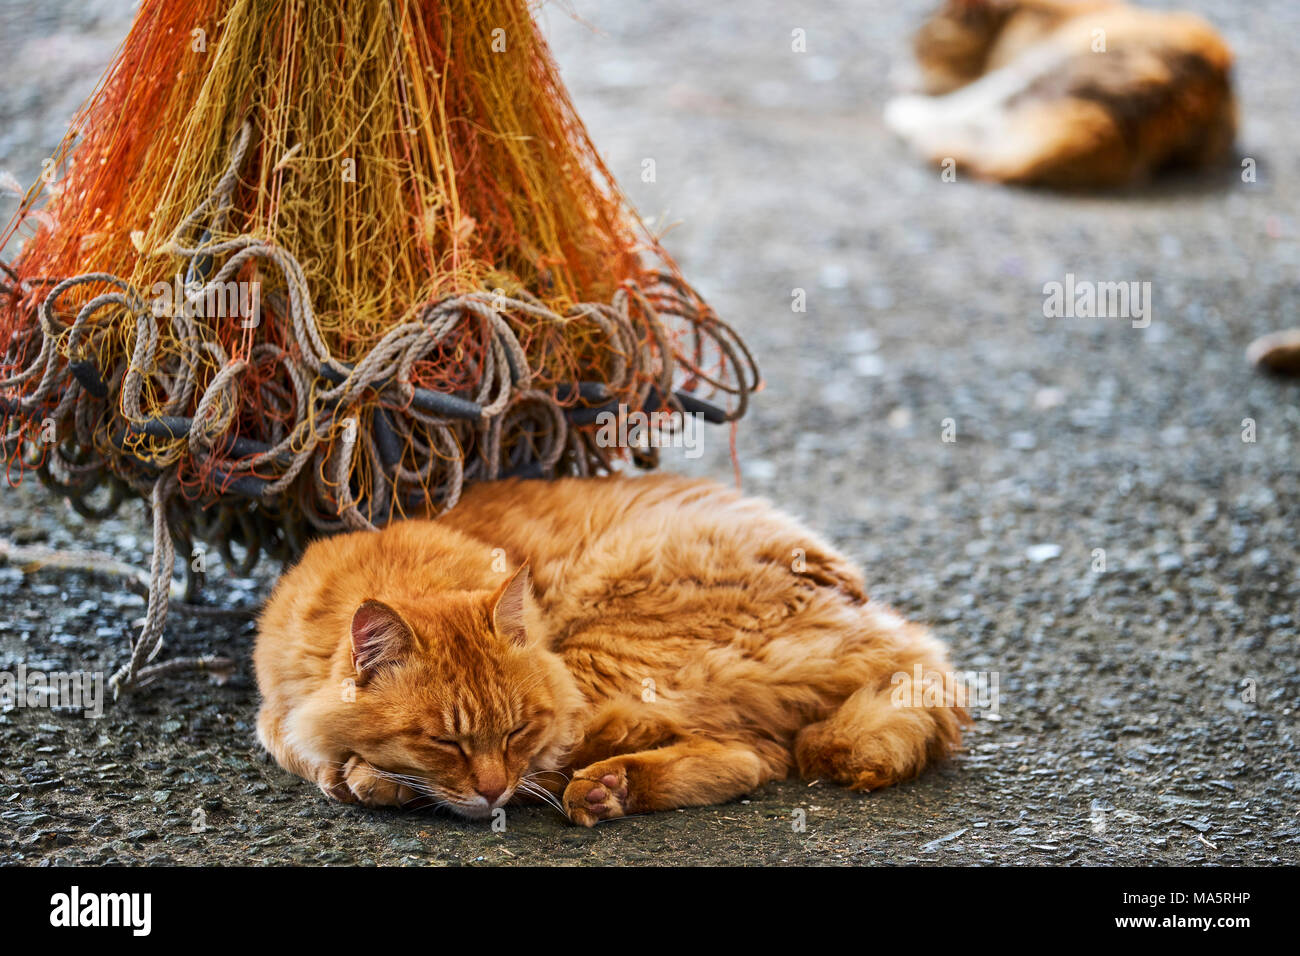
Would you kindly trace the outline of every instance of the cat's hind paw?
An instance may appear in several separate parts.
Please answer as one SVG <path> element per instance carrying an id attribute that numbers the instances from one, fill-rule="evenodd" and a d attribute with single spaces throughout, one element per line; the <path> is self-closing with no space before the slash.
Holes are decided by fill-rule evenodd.
<path id="1" fill-rule="evenodd" d="M 599 822 L 624 816 L 627 810 L 628 787 L 626 773 L 622 768 L 595 766 L 579 772 L 566 788 L 563 797 L 565 812 L 571 821 L 582 826 L 590 827 Z"/>

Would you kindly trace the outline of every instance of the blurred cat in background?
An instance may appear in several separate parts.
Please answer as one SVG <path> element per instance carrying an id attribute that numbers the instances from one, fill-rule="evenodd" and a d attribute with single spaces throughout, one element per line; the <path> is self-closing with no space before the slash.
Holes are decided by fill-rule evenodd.
<path id="1" fill-rule="evenodd" d="M 646 477 L 490 482 L 471 487 L 457 506 L 434 521 L 412 520 L 319 541 L 279 581 L 261 618 L 254 660 L 262 699 L 258 737 L 280 764 L 339 800 L 369 805 L 444 806 L 469 818 L 485 818 L 513 799 L 547 799 L 583 826 L 629 814 L 728 801 L 792 772 L 866 791 L 908 779 L 958 746 L 965 712 L 943 645 L 923 629 L 866 596 L 860 573 L 825 541 L 766 504 L 707 481 L 654 474 Z"/>
<path id="2" fill-rule="evenodd" d="M 1070 188 L 1122 186 L 1167 168 L 1204 166 L 1222 159 L 1236 138 L 1236 109 L 1231 83 L 1232 53 L 1209 23 L 1189 13 L 1144 10 L 1111 0 L 950 0 L 919 29 L 914 44 L 921 94 L 899 97 L 886 106 L 885 123 L 933 164 L 949 163 L 978 177 L 1002 182 Z"/>

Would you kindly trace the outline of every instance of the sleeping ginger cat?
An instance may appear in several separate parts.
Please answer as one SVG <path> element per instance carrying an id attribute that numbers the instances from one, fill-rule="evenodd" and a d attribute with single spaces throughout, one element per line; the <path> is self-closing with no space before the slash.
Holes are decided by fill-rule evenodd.
<path id="1" fill-rule="evenodd" d="M 920 30 L 914 43 L 924 96 L 902 96 L 887 105 L 884 122 L 934 164 L 951 160 L 977 177 L 1006 182 L 1064 187 L 1106 187 L 1131 183 L 1169 166 L 1205 166 L 1223 157 L 1235 138 L 1236 113 L 1230 78 L 1232 54 L 1214 28 L 1193 14 L 1143 10 L 1110 0 L 949 0 Z"/>
<path id="2" fill-rule="evenodd" d="M 571 820 L 586 826 L 623 815 L 728 801 L 793 771 L 865 791 L 907 779 L 958 745 L 965 711 L 957 705 L 945 648 L 926 631 L 866 598 L 858 571 L 824 541 L 768 505 L 707 481 L 665 476 L 481 483 L 437 521 L 412 520 L 316 542 L 278 583 L 260 620 L 254 663 L 261 692 L 258 737 L 280 764 L 339 800 L 369 805 L 444 806 L 470 818 L 486 817 L 513 798 L 557 801 Z M 933 694 L 911 697 L 917 667 Z"/>

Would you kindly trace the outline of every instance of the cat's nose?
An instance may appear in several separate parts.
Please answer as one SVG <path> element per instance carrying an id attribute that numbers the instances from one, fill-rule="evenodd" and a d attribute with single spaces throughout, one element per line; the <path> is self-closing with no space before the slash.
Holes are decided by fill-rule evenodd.
<path id="1" fill-rule="evenodd" d="M 505 792 L 506 788 L 504 782 L 499 783 L 493 782 L 488 785 L 477 784 L 475 790 L 491 805 Z"/>
<path id="2" fill-rule="evenodd" d="M 472 764 L 472 779 L 474 788 L 491 806 L 507 789 L 507 773 L 502 761 L 485 758 L 478 758 Z"/>

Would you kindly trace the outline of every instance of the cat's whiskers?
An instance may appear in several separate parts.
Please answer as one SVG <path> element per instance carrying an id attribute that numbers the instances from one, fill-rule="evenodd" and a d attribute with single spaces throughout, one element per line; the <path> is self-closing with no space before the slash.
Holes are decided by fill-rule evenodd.
<path id="1" fill-rule="evenodd" d="M 403 810 L 418 810 L 427 809 L 431 807 L 435 809 L 449 809 L 454 811 L 455 807 L 448 801 L 431 793 L 420 793 L 401 804 Z M 419 801 L 432 801 L 424 803 Z"/>
<path id="2" fill-rule="evenodd" d="M 560 810 L 561 808 L 557 806 L 553 799 L 538 792 L 528 787 L 521 784 L 520 789 L 521 792 L 532 796 L 551 807 Z"/>
<path id="3" fill-rule="evenodd" d="M 401 774 L 376 768 L 372 768 L 372 772 L 379 776 L 392 781 L 410 786 L 415 789 L 424 789 L 431 788 L 432 785 L 427 778 L 416 775 Z"/>
<path id="4" fill-rule="evenodd" d="M 570 779 L 568 775 L 558 770 L 540 770 L 524 774 L 520 780 L 520 787 L 526 786 L 527 791 L 537 796 L 556 808 L 567 820 L 568 816 L 558 795 L 536 779 L 543 774 L 552 774 L 558 776 L 567 783 Z"/>
<path id="5" fill-rule="evenodd" d="M 518 781 L 517 789 L 536 797 L 548 805 L 553 807 L 563 816 L 567 819 L 563 806 L 557 797 L 525 777 Z"/>
<path id="6" fill-rule="evenodd" d="M 543 774 L 553 774 L 558 776 L 567 782 L 570 780 L 570 776 L 558 770 L 537 770 L 525 774 L 524 777 L 531 779 L 539 776 Z"/>
<path id="7" fill-rule="evenodd" d="M 416 799 L 427 798 L 435 800 L 437 806 L 452 807 L 456 804 L 444 794 L 440 793 L 428 779 L 417 775 L 399 773 L 383 769 L 367 763 L 367 768 L 373 775 L 407 787 L 417 792 L 417 797 L 402 802 L 398 805 L 408 808 Z M 325 764 L 339 770 L 345 770 L 349 762 L 333 761 L 324 761 Z"/>

